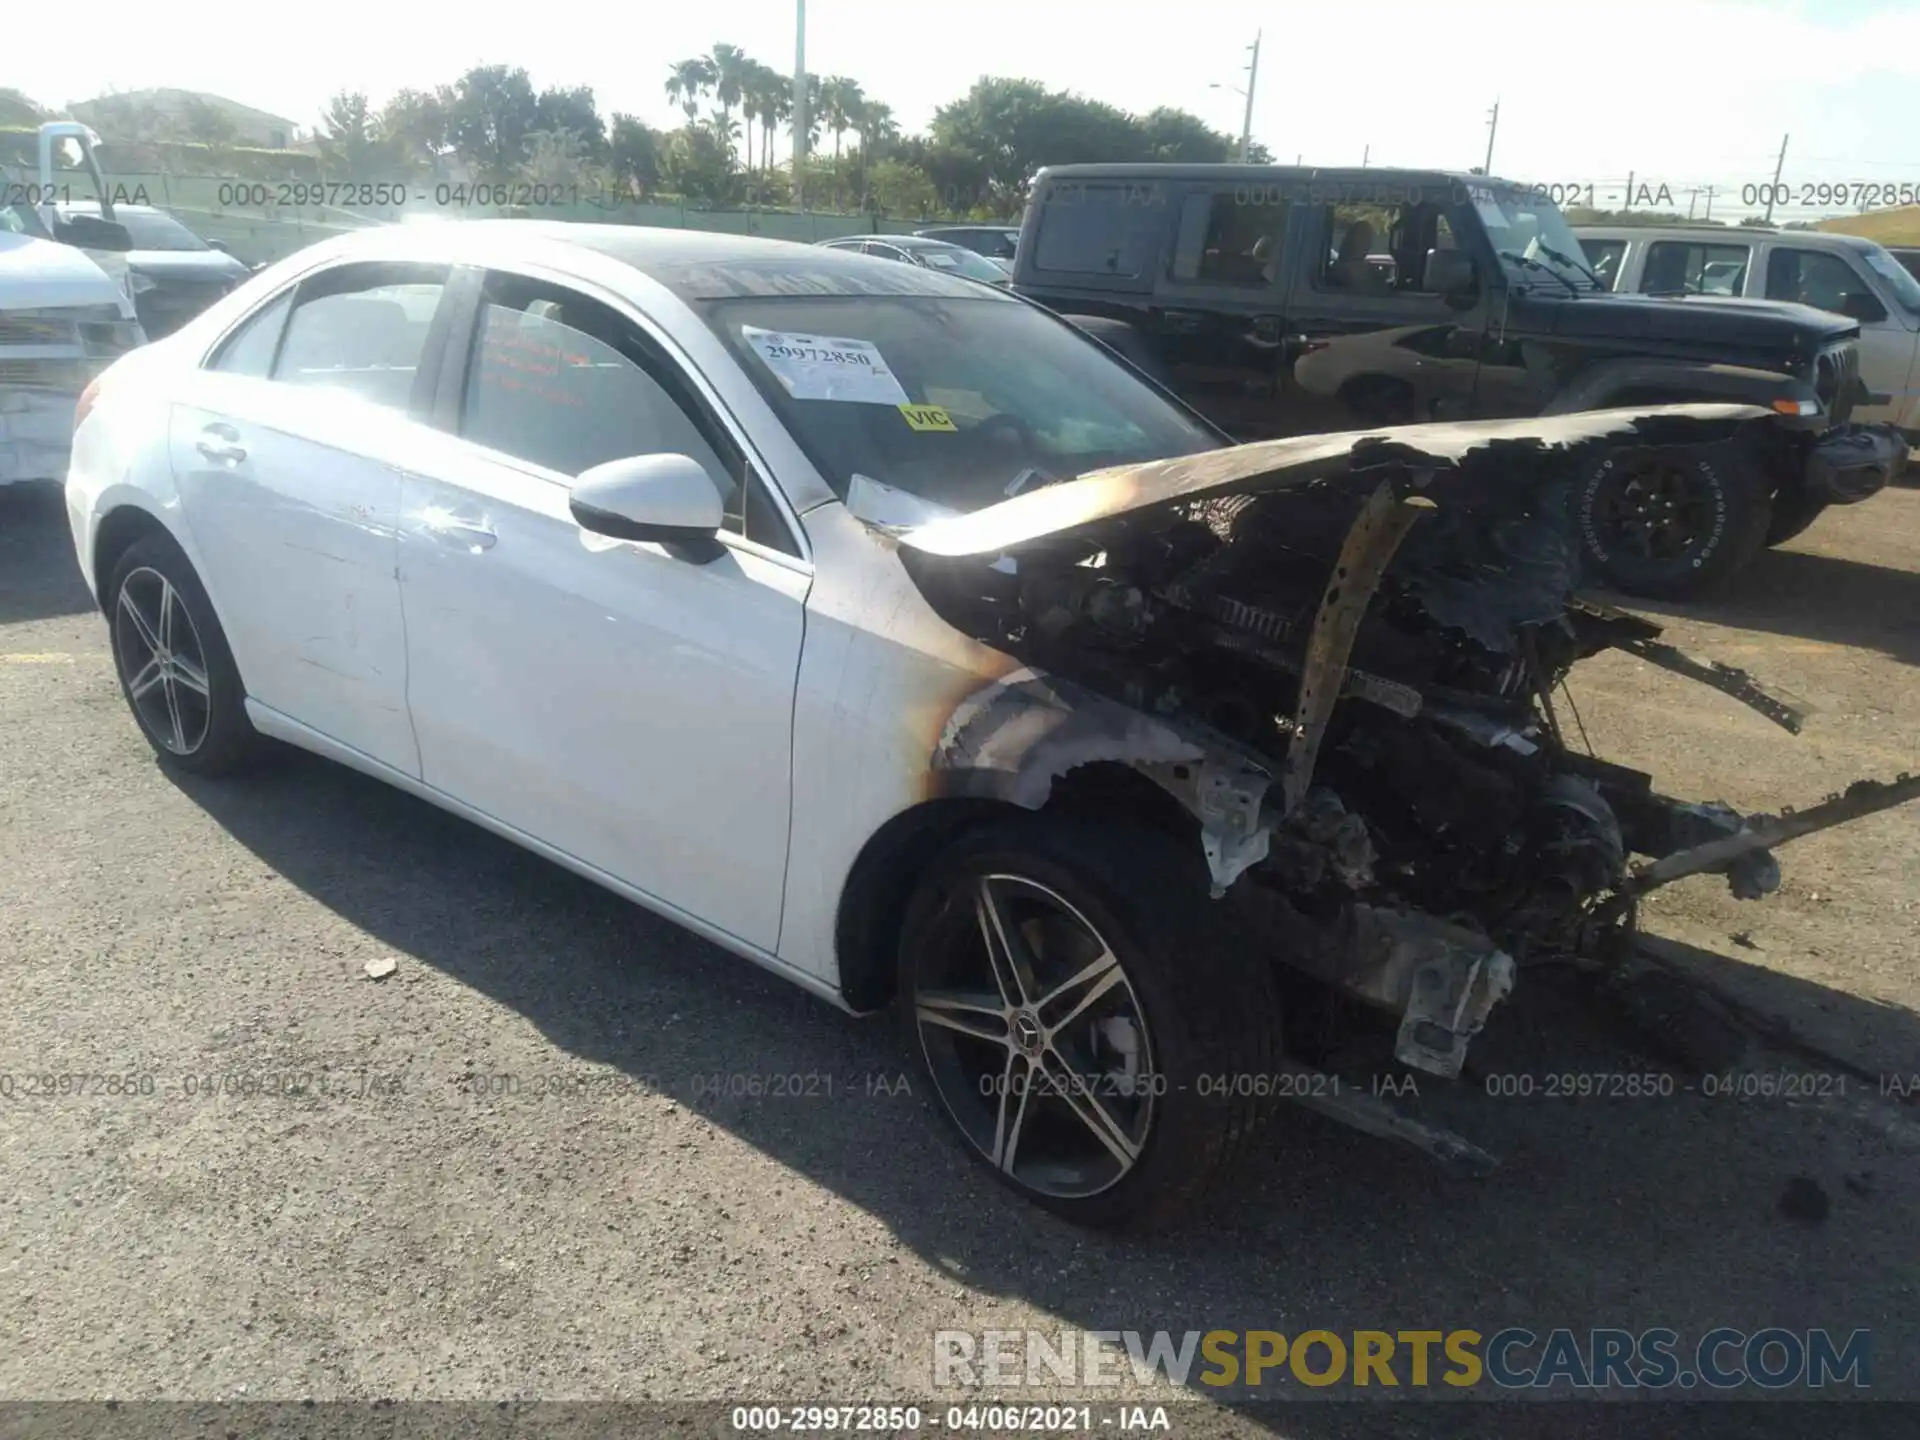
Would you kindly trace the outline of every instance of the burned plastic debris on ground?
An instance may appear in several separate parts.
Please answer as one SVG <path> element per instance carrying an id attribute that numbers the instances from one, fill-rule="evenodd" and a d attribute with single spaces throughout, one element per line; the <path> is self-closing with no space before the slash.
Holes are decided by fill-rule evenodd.
<path id="1" fill-rule="evenodd" d="M 1769 846 L 1920 795 L 1915 779 L 1864 788 L 1798 825 L 1660 793 L 1653 777 L 1591 754 L 1565 679 L 1581 661 L 1612 648 L 1715 687 L 1797 734 L 1808 710 L 1743 673 L 1674 650 L 1653 623 L 1582 596 L 1569 479 L 1587 446 L 1741 444 L 1765 413 L 1728 406 L 1688 406 L 1262 443 L 1091 476 L 907 534 L 901 558 L 947 622 L 1032 667 L 988 687 L 957 712 L 933 761 L 958 791 L 986 792 L 1038 807 L 1054 783 L 1087 765 L 1125 765 L 1174 796 L 1199 823 L 1218 894 L 1297 971 L 1400 1019 L 1393 1052 L 1401 1065 L 1457 1076 L 1470 1039 L 1527 966 L 1563 960 L 1599 966 L 1625 951 L 1637 897 L 1684 874 L 1721 873 L 1738 897 L 1759 898 L 1781 883 Z"/>

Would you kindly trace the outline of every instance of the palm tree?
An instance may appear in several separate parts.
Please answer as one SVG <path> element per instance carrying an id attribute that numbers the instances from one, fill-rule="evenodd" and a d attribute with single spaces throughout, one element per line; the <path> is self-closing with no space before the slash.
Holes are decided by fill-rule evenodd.
<path id="1" fill-rule="evenodd" d="M 703 56 L 674 62 L 670 67 L 670 75 L 665 87 L 669 99 L 679 103 L 690 123 L 695 119 L 700 99 L 714 86 L 716 79 L 711 60 Z"/>
<path id="2" fill-rule="evenodd" d="M 791 112 L 791 86 L 789 78 L 769 67 L 756 62 L 751 83 L 758 100 L 758 116 L 762 129 L 761 165 L 764 171 L 771 172 L 774 135 L 777 127 L 787 119 Z"/>
<path id="3" fill-rule="evenodd" d="M 706 58 L 712 79 L 714 97 L 724 117 L 730 120 L 733 108 L 742 102 L 745 82 L 751 61 L 739 47 L 725 43 L 714 45 Z"/>
<path id="4" fill-rule="evenodd" d="M 852 117 L 852 126 L 859 135 L 864 162 L 877 158 L 882 147 L 899 137 L 900 131 L 891 107 L 883 102 L 863 99 Z"/>
<path id="5" fill-rule="evenodd" d="M 831 76 L 821 83 L 821 120 L 835 138 L 835 162 L 837 167 L 842 155 L 842 137 L 846 131 L 855 127 L 856 118 L 865 99 L 859 82 L 845 76 Z"/>

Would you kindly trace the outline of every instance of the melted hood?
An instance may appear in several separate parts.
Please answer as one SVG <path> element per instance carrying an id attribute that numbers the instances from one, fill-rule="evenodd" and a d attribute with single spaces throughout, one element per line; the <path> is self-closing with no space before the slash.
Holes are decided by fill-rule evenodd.
<path id="1" fill-rule="evenodd" d="M 1304 487 L 1345 473 L 1385 465 L 1424 465 L 1449 470 L 1472 453 L 1504 448 L 1530 453 L 1602 442 L 1703 443 L 1727 437 L 1740 427 L 1770 417 L 1758 407 L 1724 404 L 1690 404 L 1595 411 L 1555 417 L 1420 425 L 1263 441 L 1158 461 L 1106 469 L 1027 493 L 972 513 L 931 521 L 898 537 L 901 544 L 930 556 L 951 557 L 994 555 L 1040 539 L 1148 509 L 1217 496 Z"/>

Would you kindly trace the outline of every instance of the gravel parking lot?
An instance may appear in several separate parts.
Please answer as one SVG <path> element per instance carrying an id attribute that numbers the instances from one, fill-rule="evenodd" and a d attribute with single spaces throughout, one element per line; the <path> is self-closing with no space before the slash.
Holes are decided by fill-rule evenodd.
<path id="1" fill-rule="evenodd" d="M 1663 892 L 1645 918 L 1691 967 L 1790 1026 L 1816 1049 L 1756 1054 L 1746 1068 L 1841 1074 L 1845 1090 L 1810 1098 L 1495 1099 L 1471 1085 L 1418 1101 L 1506 1159 L 1489 1182 L 1444 1179 L 1424 1158 L 1305 1114 L 1284 1113 L 1244 1183 L 1183 1234 L 1145 1244 L 1079 1234 L 1001 1194 L 946 1141 L 890 1024 L 852 1020 L 537 858 L 371 781 L 296 753 L 246 781 L 178 783 L 161 773 L 124 710 L 54 492 L 0 491 L 0 970 L 0 1073 L 134 1078 L 0 1101 L 0 1306 L 16 1339 L 0 1349 L 0 1396 L 16 1398 L 873 1399 L 928 1396 L 934 1330 L 1622 1327 L 1872 1329 L 1875 1394 L 1920 1399 L 1920 1106 L 1860 1077 L 1920 1073 L 1920 806 L 1894 811 L 1783 850 L 1784 893 L 1743 906 L 1706 878 Z M 1757 808 L 1810 803 L 1862 775 L 1890 776 L 1920 763 L 1920 489 L 1830 514 L 1790 548 L 1769 554 L 1721 601 L 1670 610 L 1672 638 L 1797 691 L 1823 711 L 1798 739 L 1714 693 L 1612 655 L 1576 675 L 1580 715 L 1601 754 L 1656 770 L 1667 790 Z M 1484 1074 L 1647 1070 L 1622 1033 L 1582 1011 L 1570 983 L 1543 976 L 1497 1013 L 1477 1060 Z M 1347 1433 L 1349 1406 L 1302 1406 L 1240 1426 L 1304 1437 Z"/>

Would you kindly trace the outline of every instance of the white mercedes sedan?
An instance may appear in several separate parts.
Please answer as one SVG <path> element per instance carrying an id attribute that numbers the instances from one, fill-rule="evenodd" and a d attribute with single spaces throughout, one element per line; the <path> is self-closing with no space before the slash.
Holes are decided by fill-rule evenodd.
<path id="1" fill-rule="evenodd" d="M 268 268 L 171 336 L 116 361 L 79 400 L 66 496 L 80 567 L 99 601 L 131 714 L 166 767 L 234 771 L 278 741 L 309 749 L 462 815 L 857 1013 L 895 1006 L 944 1111 L 974 1156 L 1023 1196 L 1087 1225 L 1158 1224 L 1224 1176 L 1282 1095 L 1480 1174 L 1492 1157 L 1317 1066 L 1346 1054 L 1450 1079 L 1523 961 L 1581 950 L 1652 884 L 1711 869 L 1749 896 L 1778 885 L 1767 826 L 1661 796 L 1649 777 L 1565 746 L 1548 696 L 1574 663 L 1611 645 L 1660 661 L 1650 622 L 1575 599 L 1547 456 L 1642 433 L 1702 442 L 1757 422 L 1734 406 L 1588 415 L 1236 445 L 1077 326 L 1002 289 L 829 248 L 646 228 L 496 221 L 379 228 L 317 245 Z M 1738 695 L 1794 729 L 1799 718 L 1749 685 Z M 1629 853 L 1664 857 L 1656 881 L 1624 868 Z"/>
<path id="2" fill-rule="evenodd" d="M 1241 1128 L 1234 1107 L 1168 1092 L 1160 1068 L 1221 1061 L 1191 1011 L 1223 1003 L 1226 979 L 1189 991 L 1190 939 L 1146 895 L 1180 872 L 1205 905 L 1202 846 L 1143 834 L 1011 796 L 987 755 L 965 765 L 935 760 L 958 709 L 1020 667 L 940 620 L 900 561 L 896 531 L 1093 467 L 1214 449 L 1222 438 L 1065 323 L 1026 303 L 933 272 L 813 247 L 643 228 L 479 222 L 372 230 L 300 251 L 102 377 L 80 402 L 67 498 L 80 564 L 103 609 L 132 715 L 164 764 L 206 774 L 241 767 L 269 737 L 317 752 L 453 810 L 854 1011 L 882 1008 L 902 982 L 917 999 L 905 1009 L 944 1104 L 978 1155 L 1028 1196 L 1094 1223 L 1151 1217 L 1194 1190 Z"/>

